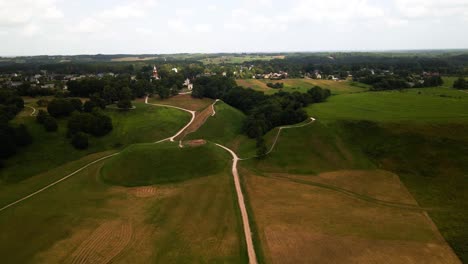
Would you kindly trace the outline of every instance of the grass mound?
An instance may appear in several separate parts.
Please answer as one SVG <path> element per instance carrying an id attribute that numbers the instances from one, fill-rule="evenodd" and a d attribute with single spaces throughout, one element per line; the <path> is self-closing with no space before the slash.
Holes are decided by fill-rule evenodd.
<path id="1" fill-rule="evenodd" d="M 170 183 L 216 174 L 224 170 L 228 165 L 229 161 L 228 154 L 214 145 L 208 144 L 197 147 L 191 147 L 179 148 L 177 144 L 173 143 L 165 143 L 161 144 L 155 144 L 133 145 L 126 149 L 119 155 L 106 162 L 102 169 L 101 175 L 106 182 L 117 185 L 128 186 L 140 186 L 164 183 Z"/>
<path id="2" fill-rule="evenodd" d="M 0 181 L 11 182 L 17 182 L 32 176 L 52 169 L 90 154 L 112 149 L 122 148 L 131 144 L 142 143 L 149 143 L 166 138 L 174 134 L 184 126 L 190 119 L 190 114 L 175 109 L 146 105 L 142 103 L 135 102 L 136 109 L 129 111 L 122 111 L 114 109 L 108 109 L 104 112 L 111 117 L 113 122 L 114 127 L 110 134 L 100 138 L 96 138 L 92 137 L 90 141 L 90 148 L 84 151 L 76 150 L 70 143 L 67 137 L 66 119 L 60 119 L 58 132 L 47 133 L 42 126 L 35 121 L 35 118 L 28 115 L 23 117 L 17 117 L 14 122 L 25 124 L 32 135 L 34 140 L 32 144 L 5 162 L 5 167 L 0 170 Z"/>

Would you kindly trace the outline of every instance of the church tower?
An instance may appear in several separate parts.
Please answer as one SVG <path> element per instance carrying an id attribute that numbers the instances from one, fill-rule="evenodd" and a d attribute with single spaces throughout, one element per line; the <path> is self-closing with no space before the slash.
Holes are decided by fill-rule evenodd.
<path id="1" fill-rule="evenodd" d="M 160 80 L 160 79 L 157 68 L 158 67 L 154 66 L 152 77 L 156 80 Z"/>

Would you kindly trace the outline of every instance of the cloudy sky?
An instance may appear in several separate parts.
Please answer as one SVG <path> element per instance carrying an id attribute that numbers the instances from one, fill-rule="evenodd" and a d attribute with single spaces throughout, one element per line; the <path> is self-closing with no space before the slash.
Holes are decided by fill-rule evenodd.
<path id="1" fill-rule="evenodd" d="M 239 0 L 235 1 L 201 0 L 194 1 L 180 0 L 29 0 L 0 0 L 0 56 L 52 54 L 178 53 L 185 52 L 238 52 L 374 50 L 423 49 L 468 48 L 468 0 L 278 0 Z"/>

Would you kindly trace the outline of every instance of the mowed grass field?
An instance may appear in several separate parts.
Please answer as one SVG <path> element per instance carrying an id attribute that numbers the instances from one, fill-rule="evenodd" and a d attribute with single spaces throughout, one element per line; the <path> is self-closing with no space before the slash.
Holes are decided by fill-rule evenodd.
<path id="1" fill-rule="evenodd" d="M 306 108 L 309 115 L 322 120 L 367 120 L 387 122 L 398 122 L 402 121 L 421 122 L 464 122 L 468 121 L 468 94 L 454 89 L 448 88 L 441 87 L 437 88 L 427 88 L 411 89 L 399 91 L 365 92 L 366 93 L 344 94 L 330 97 L 326 102 L 318 104 L 313 104 Z"/>
<path id="2" fill-rule="evenodd" d="M 309 79 L 287 79 L 276 81 L 260 79 L 237 79 L 236 81 L 239 86 L 242 86 L 247 88 L 251 88 L 255 90 L 265 92 L 265 94 L 273 94 L 279 91 L 292 92 L 296 91 L 301 92 L 305 92 L 309 89 L 315 86 L 319 86 L 323 88 L 330 89 L 333 95 L 339 94 L 354 93 L 366 91 L 370 88 L 367 85 L 347 80 L 345 81 L 319 80 Z M 274 89 L 267 86 L 267 83 L 284 83 L 284 89 Z"/>
<path id="3" fill-rule="evenodd" d="M 106 184 L 101 177 L 101 170 L 105 163 L 113 160 L 104 161 L 91 166 L 58 185 L 0 213 L 0 252 L 4 263 L 192 263 L 246 263 L 246 255 L 243 234 L 230 171 L 230 156 L 221 149 L 210 147 L 211 156 L 192 155 L 189 159 L 193 162 L 185 168 L 189 171 L 201 160 L 210 158 L 214 155 L 224 159 L 209 160 L 222 169 L 208 173 L 203 177 L 187 178 L 182 181 L 162 184 L 133 187 L 123 187 Z M 166 155 L 161 149 L 170 149 L 174 144 L 173 152 L 184 151 L 178 148 L 176 143 L 168 143 L 160 145 L 147 145 L 154 149 L 156 156 Z M 65 174 L 68 168 L 44 174 L 41 178 L 34 177 L 22 182 L 34 185 L 33 181 L 44 180 L 57 174 Z M 157 175 L 160 179 L 164 178 L 171 179 L 176 172 L 163 170 Z M 151 170 L 144 170 L 148 177 L 153 177 L 153 172 L 158 172 L 158 165 Z M 172 167 L 176 167 L 179 161 L 174 158 Z"/>
<path id="4" fill-rule="evenodd" d="M 112 118 L 114 127 L 111 133 L 101 138 L 90 137 L 90 149 L 83 151 L 74 149 L 66 135 L 66 120 L 59 120 L 59 131 L 51 133 L 46 132 L 44 128 L 36 122 L 35 117 L 30 116 L 32 110 L 27 107 L 24 111 L 26 114 L 18 116 L 14 122 L 26 124 L 33 137 L 33 144 L 21 150 L 14 156 L 5 162 L 5 166 L 0 172 L 0 181 L 15 182 L 51 169 L 71 161 L 76 160 L 89 154 L 111 149 L 120 149 L 131 144 L 153 142 L 166 138 L 172 135 L 185 125 L 190 119 L 190 114 L 174 109 L 146 105 L 142 103 L 135 102 L 136 110 L 122 111 L 115 109 L 107 109 L 106 113 Z"/>

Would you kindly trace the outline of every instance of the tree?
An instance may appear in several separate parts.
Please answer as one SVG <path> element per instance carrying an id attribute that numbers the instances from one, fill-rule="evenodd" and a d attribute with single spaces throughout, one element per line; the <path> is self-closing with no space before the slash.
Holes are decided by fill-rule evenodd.
<path id="1" fill-rule="evenodd" d="M 262 158 L 267 154 L 267 149 L 264 138 L 262 136 L 258 136 L 256 141 L 257 153 L 257 158 L 261 159 Z"/>
<path id="2" fill-rule="evenodd" d="M 458 78 L 455 82 L 454 81 L 453 88 L 458 89 L 468 89 L 468 82 L 463 78 L 462 77 Z"/>
<path id="3" fill-rule="evenodd" d="M 43 110 L 39 110 L 38 115 L 36 117 L 36 121 L 41 124 L 43 124 L 46 117 L 49 116 L 46 111 Z"/>
<path id="4" fill-rule="evenodd" d="M 127 110 L 132 108 L 132 104 L 130 100 L 126 99 L 122 99 L 118 102 L 117 106 L 118 108 Z"/>
<path id="5" fill-rule="evenodd" d="M 64 99 L 54 99 L 48 104 L 47 109 L 50 115 L 56 118 L 64 117 L 68 116 L 75 110 L 76 110 L 74 105 L 68 100 Z"/>
<path id="6" fill-rule="evenodd" d="M 82 150 L 87 149 L 89 145 L 88 137 L 85 133 L 79 132 L 72 137 L 71 144 L 77 149 Z"/>
<path id="7" fill-rule="evenodd" d="M 48 115 L 47 115 L 43 121 L 43 125 L 46 131 L 49 132 L 54 132 L 58 130 L 58 125 L 56 119 Z"/>
<path id="8" fill-rule="evenodd" d="M 70 98 L 72 99 L 68 99 L 68 100 L 72 105 L 74 109 L 75 110 L 79 112 L 81 112 L 83 107 L 82 101 L 80 99 L 74 98 Z"/>
<path id="9" fill-rule="evenodd" d="M 23 123 L 16 128 L 15 129 L 14 134 L 14 138 L 16 145 L 21 146 L 26 146 L 32 143 L 32 137 L 27 128 Z"/>
<path id="10" fill-rule="evenodd" d="M 109 104 L 110 104 L 118 100 L 119 98 L 119 96 L 117 91 L 114 86 L 106 85 L 103 90 L 102 93 L 102 98 Z"/>

